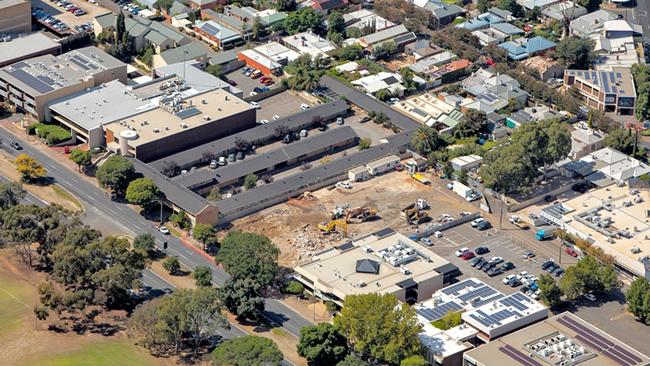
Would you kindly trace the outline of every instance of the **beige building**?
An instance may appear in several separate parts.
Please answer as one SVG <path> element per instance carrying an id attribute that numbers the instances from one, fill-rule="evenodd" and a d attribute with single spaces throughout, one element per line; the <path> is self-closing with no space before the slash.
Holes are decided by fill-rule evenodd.
<path id="1" fill-rule="evenodd" d="M 31 8 L 31 2 L 24 0 L 0 0 L 0 33 L 24 33 L 31 32 L 32 27 Z"/>
<path id="2" fill-rule="evenodd" d="M 413 303 L 427 299 L 437 290 L 442 288 L 459 271 L 456 267 L 424 246 L 390 229 L 384 229 L 374 233 L 351 241 L 345 244 L 324 251 L 314 256 L 312 261 L 295 268 L 297 279 L 318 296 L 326 300 L 330 300 L 341 305 L 347 295 L 372 293 L 395 294 L 401 301 Z"/>
<path id="3" fill-rule="evenodd" d="M 573 314 L 565 312 L 488 343 L 465 353 L 463 359 L 463 366 L 492 366 L 496 365 L 549 366 L 570 365 L 589 366 L 625 366 L 646 365 L 650 360 L 647 356 L 635 350 Z"/>
<path id="4" fill-rule="evenodd" d="M 123 83 L 127 81 L 126 64 L 95 47 L 91 46 L 66 53 L 59 56 L 47 55 L 36 57 L 15 63 L 0 69 L 0 96 L 20 110 L 27 112 L 40 121 L 46 118 L 47 110 L 50 103 L 59 99 L 114 80 L 118 80 Z"/>

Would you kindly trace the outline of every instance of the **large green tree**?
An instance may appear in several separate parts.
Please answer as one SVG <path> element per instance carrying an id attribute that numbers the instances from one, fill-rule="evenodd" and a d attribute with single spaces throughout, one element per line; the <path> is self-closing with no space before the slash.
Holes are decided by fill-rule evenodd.
<path id="1" fill-rule="evenodd" d="M 207 224 L 197 223 L 192 229 L 192 236 L 197 240 L 203 244 L 203 249 L 205 250 L 209 247 L 216 246 L 218 243 L 217 236 L 217 232 L 215 228 L 211 225 Z"/>
<path id="2" fill-rule="evenodd" d="M 650 283 L 644 278 L 639 277 L 634 281 L 632 283 L 626 294 L 626 299 L 628 303 L 628 309 L 635 317 L 647 325 L 650 325 Z"/>
<path id="3" fill-rule="evenodd" d="M 143 210 L 148 211 L 154 207 L 159 201 L 161 196 L 161 192 L 155 183 L 149 177 L 144 177 L 133 180 L 129 183 L 126 192 L 126 199 L 131 203 L 140 206 Z"/>
<path id="4" fill-rule="evenodd" d="M 319 30 L 322 22 L 321 15 L 315 11 L 312 7 L 305 7 L 297 11 L 289 13 L 284 22 L 284 27 L 287 33 L 291 35 L 309 30 Z"/>
<path id="5" fill-rule="evenodd" d="M 85 167 L 91 164 L 91 161 L 92 157 L 89 151 L 77 149 L 75 149 L 71 151 L 70 156 L 70 160 L 71 160 L 78 165 L 80 172 L 83 166 L 84 167 Z"/>
<path id="6" fill-rule="evenodd" d="M 224 266 L 224 268 L 233 278 L 251 278 L 256 280 L 261 286 L 265 287 L 270 284 L 278 272 L 278 266 L 277 262 L 279 254 L 279 250 L 276 246 L 269 238 L 257 234 L 233 230 L 229 232 L 223 240 L 218 254 L 216 257 L 216 261 Z"/>
<path id="7" fill-rule="evenodd" d="M 458 138 L 466 138 L 472 136 L 476 136 L 485 129 L 487 122 L 487 117 L 485 112 L 476 110 L 474 109 L 470 109 L 465 113 L 464 117 L 456 127 L 454 131 L 454 136 Z"/>
<path id="8" fill-rule="evenodd" d="M 212 353 L 212 361 L 215 366 L 280 366 L 283 356 L 276 344 L 270 339 L 257 336 L 247 335 L 224 341 L 216 347 Z"/>
<path id="9" fill-rule="evenodd" d="M 540 297 L 543 302 L 548 306 L 552 308 L 557 307 L 561 302 L 562 291 L 557 284 L 553 277 L 547 274 L 543 274 L 539 276 L 538 284 L 540 291 Z"/>
<path id="10" fill-rule="evenodd" d="M 26 193 L 25 191 L 19 183 L 0 183 L 0 211 L 8 209 L 19 204 L 21 200 L 25 197 Z"/>
<path id="11" fill-rule="evenodd" d="M 110 157 L 97 169 L 96 176 L 99 183 L 103 188 L 108 188 L 117 194 L 120 195 L 124 193 L 135 174 L 135 170 L 132 162 L 121 156 L 114 155 Z"/>
<path id="12" fill-rule="evenodd" d="M 427 156 L 431 153 L 445 147 L 446 145 L 445 141 L 438 133 L 434 128 L 429 126 L 423 125 L 415 132 L 410 144 L 412 149 L 422 155 Z"/>
<path id="13" fill-rule="evenodd" d="M 585 256 L 574 265 L 567 268 L 565 273 L 560 281 L 559 285 L 567 298 L 573 300 L 584 294 L 589 293 L 596 295 L 601 295 L 606 294 L 614 289 L 618 288 L 622 285 L 618 280 L 616 273 L 612 265 L 602 263 L 592 256 Z"/>
<path id="14" fill-rule="evenodd" d="M 300 332 L 300 338 L 297 346 L 298 354 L 308 360 L 313 366 L 324 365 L 333 365 L 343 360 L 348 351 L 347 346 L 347 341 L 337 328 L 329 323 L 320 323 L 319 325 L 303 327 Z"/>
<path id="15" fill-rule="evenodd" d="M 562 39 L 556 47 L 555 51 L 555 55 L 565 67 L 573 69 L 589 69 L 597 58 L 597 55 L 594 50 L 594 41 L 590 39 L 573 36 Z"/>
<path id="16" fill-rule="evenodd" d="M 149 233 L 138 234 L 134 239 L 133 244 L 133 249 L 140 250 L 148 256 L 151 256 L 155 253 L 156 249 L 155 243 L 155 239 L 153 235 Z"/>
<path id="17" fill-rule="evenodd" d="M 400 304 L 396 296 L 389 294 L 364 294 L 346 296 L 340 315 L 335 317 L 334 324 L 348 340 L 354 351 L 365 357 L 371 357 L 378 361 L 397 365 L 402 359 L 421 353 L 421 346 L 418 335 L 422 328 L 417 319 L 414 308 L 406 304 Z"/>
<path id="18" fill-rule="evenodd" d="M 262 286 L 253 278 L 229 278 L 220 289 L 219 294 L 222 302 L 226 308 L 240 319 L 251 321 L 257 321 L 261 319 L 265 306 L 264 299 L 262 296 Z"/>
<path id="19" fill-rule="evenodd" d="M 350 354 L 345 357 L 346 358 L 335 365 L 337 366 L 370 366 L 370 364 L 358 356 L 354 354 Z"/>
<path id="20" fill-rule="evenodd" d="M 196 266 L 192 273 L 192 277 L 195 279 L 195 283 L 197 287 L 210 287 L 212 284 L 212 272 L 208 266 Z"/>
<path id="21" fill-rule="evenodd" d="M 523 7 L 516 2 L 516 0 L 499 0 L 497 3 L 497 7 L 503 10 L 505 10 L 509 11 L 516 17 L 520 17 L 524 15 L 524 11 Z"/>

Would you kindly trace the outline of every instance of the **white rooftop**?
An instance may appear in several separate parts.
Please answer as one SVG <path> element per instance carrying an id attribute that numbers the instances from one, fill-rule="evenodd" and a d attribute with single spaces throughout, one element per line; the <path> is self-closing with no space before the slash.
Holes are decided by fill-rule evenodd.
<path id="1" fill-rule="evenodd" d="M 382 89 L 387 89 L 393 93 L 399 90 L 405 90 L 405 87 L 401 85 L 401 77 L 398 73 L 381 72 L 377 74 L 364 77 L 357 80 L 352 81 L 352 84 L 355 85 L 361 86 L 369 93 L 374 93 Z"/>
<path id="2" fill-rule="evenodd" d="M 285 37 L 282 39 L 284 43 L 295 49 L 303 55 L 308 54 L 314 57 L 319 55 L 326 57 L 328 52 L 332 51 L 337 48 L 333 43 L 309 31 L 307 32 L 299 33 L 294 35 Z"/>

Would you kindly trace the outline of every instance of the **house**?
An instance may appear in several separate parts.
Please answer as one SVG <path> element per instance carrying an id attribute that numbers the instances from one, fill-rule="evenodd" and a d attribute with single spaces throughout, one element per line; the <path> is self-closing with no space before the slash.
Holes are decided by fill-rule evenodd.
<path id="1" fill-rule="evenodd" d="M 602 149 L 605 145 L 604 140 L 604 133 L 590 128 L 588 126 L 585 122 L 579 122 L 571 132 L 571 150 L 569 154 L 569 157 L 574 160 L 579 159 L 598 150 Z"/>
<path id="2" fill-rule="evenodd" d="M 317 56 L 322 57 L 328 57 L 329 53 L 336 49 L 336 45 L 332 42 L 310 31 L 296 34 L 282 38 L 282 44 L 301 55 L 308 55 L 313 58 Z"/>
<path id="3" fill-rule="evenodd" d="M 519 61 L 532 56 L 543 54 L 554 49 L 557 44 L 540 36 L 537 36 L 532 38 L 520 38 L 497 45 L 506 50 L 510 59 Z"/>
<path id="4" fill-rule="evenodd" d="M 551 79 L 563 79 L 564 70 L 565 68 L 556 61 L 548 57 L 539 55 L 540 56 L 534 56 L 522 61 L 522 64 L 534 72 L 534 76 L 538 79 L 543 81 L 547 81 Z"/>
<path id="5" fill-rule="evenodd" d="M 525 9 L 529 11 L 531 11 L 535 8 L 540 8 L 538 9 L 543 10 L 552 5 L 560 2 L 563 0 L 517 0 L 516 2 L 520 5 Z"/>
<path id="6" fill-rule="evenodd" d="M 222 25 L 212 20 L 198 22 L 195 27 L 195 31 L 216 44 L 220 49 L 230 49 L 244 42 L 240 33 L 232 29 Z"/>
<path id="7" fill-rule="evenodd" d="M 559 118 L 560 116 L 557 112 L 553 111 L 550 107 L 541 105 L 543 106 L 537 106 L 525 108 L 514 113 L 506 117 L 506 126 L 513 129 L 518 127 L 526 123 L 539 121 L 551 119 L 555 118 Z"/>
<path id="8" fill-rule="evenodd" d="M 374 94 L 380 90 L 386 90 L 397 96 L 402 96 L 406 88 L 401 83 L 402 79 L 399 73 L 381 72 L 377 74 L 368 76 L 352 81 L 352 84 L 369 94 Z"/>
<path id="9" fill-rule="evenodd" d="M 274 24 L 282 23 L 287 16 L 285 12 L 280 12 L 274 9 L 268 9 L 261 11 L 249 6 L 241 7 L 234 5 L 229 5 L 224 7 L 223 14 L 229 17 L 234 17 L 247 24 L 251 29 L 254 19 L 258 18 L 264 28 L 271 28 Z"/>
<path id="10" fill-rule="evenodd" d="M 192 9 L 180 1 L 174 1 L 168 11 L 168 14 L 173 17 L 178 15 L 183 14 L 189 13 Z"/>
<path id="11" fill-rule="evenodd" d="M 349 13 L 343 14 L 343 18 L 345 23 L 346 29 L 351 28 L 356 28 L 360 29 L 369 28 L 374 29 L 374 31 L 379 31 L 387 28 L 394 27 L 394 23 L 378 15 L 373 10 L 362 8 Z"/>
<path id="12" fill-rule="evenodd" d="M 520 88 L 519 82 L 508 75 L 502 74 L 484 69 L 478 69 L 475 73 L 463 80 L 461 84 L 464 90 L 477 98 L 472 103 L 472 108 L 484 111 L 488 113 L 499 110 L 510 104 L 510 100 L 514 100 L 516 108 L 520 108 L 526 105 L 528 97 L 527 92 Z"/>
<path id="13" fill-rule="evenodd" d="M 421 59 L 443 52 L 442 48 L 434 44 L 428 40 L 422 39 L 406 45 L 404 51 L 407 56 L 412 59 L 412 62 L 416 62 Z"/>
<path id="14" fill-rule="evenodd" d="M 480 44 L 484 47 L 488 45 L 493 45 L 501 43 L 507 40 L 510 36 L 494 28 L 485 28 L 487 29 L 482 29 L 471 32 L 471 34 L 478 38 Z"/>
<path id="15" fill-rule="evenodd" d="M 490 140 L 497 140 L 507 136 L 507 130 L 505 127 L 506 118 L 505 116 L 495 112 L 487 113 L 487 122 L 485 128 Z"/>
<path id="16" fill-rule="evenodd" d="M 228 1 L 222 0 L 189 0 L 189 4 L 188 5 L 193 9 L 213 9 L 218 5 L 226 5 Z"/>
<path id="17" fill-rule="evenodd" d="M 586 14 L 571 21 L 570 26 L 570 34 L 582 37 L 598 36 L 601 32 L 605 23 L 605 22 L 618 19 L 617 15 L 611 12 L 604 10 L 598 10 L 594 12 Z"/>
<path id="18" fill-rule="evenodd" d="M 565 19 L 572 20 L 587 14 L 588 12 L 586 8 L 571 0 L 567 0 L 559 3 L 554 4 L 542 10 L 542 14 L 545 18 L 556 21 L 563 22 Z"/>
<path id="19" fill-rule="evenodd" d="M 265 75 L 280 75 L 283 67 L 300 56 L 300 54 L 276 42 L 270 42 L 252 49 L 242 50 L 237 53 L 237 58 L 248 66 L 261 71 Z"/>
<path id="20" fill-rule="evenodd" d="M 320 13 L 324 15 L 328 15 L 332 11 L 337 9 L 344 8 L 348 5 L 348 0 L 311 0 L 310 5 L 313 9 Z"/>
<path id="21" fill-rule="evenodd" d="M 140 4 L 146 8 L 149 9 L 159 9 L 158 2 L 158 0 L 142 0 L 138 2 Z"/>
<path id="22" fill-rule="evenodd" d="M 497 16 L 503 19 L 507 22 L 510 22 L 516 19 L 510 11 L 501 9 L 496 7 L 492 7 L 488 9 L 488 13 L 492 15 Z"/>
<path id="23" fill-rule="evenodd" d="M 453 22 L 458 16 L 462 16 L 466 11 L 465 9 L 457 5 L 439 0 L 413 0 L 412 3 L 430 12 L 433 17 L 433 29 L 439 29 Z"/>
<path id="24" fill-rule="evenodd" d="M 402 24 L 373 33 L 360 38 L 357 41 L 361 46 L 371 51 L 376 47 L 386 42 L 393 41 L 397 45 L 398 49 L 402 48 L 406 45 L 413 42 L 417 39 L 415 33 L 409 31 L 404 25 Z"/>
<path id="25" fill-rule="evenodd" d="M 169 49 L 189 44 L 192 40 L 176 30 L 160 22 L 154 21 L 140 17 L 125 17 L 125 28 L 128 34 L 133 37 L 136 50 L 140 50 L 149 45 L 153 46 L 156 52 L 159 53 Z M 104 31 L 115 31 L 115 27 L 117 23 L 117 16 L 112 13 L 107 13 L 102 15 L 95 17 L 93 21 L 95 35 L 97 36 Z"/>
<path id="26" fill-rule="evenodd" d="M 437 70 L 442 66 L 447 64 L 451 62 L 457 58 L 458 56 L 449 51 L 444 51 L 428 57 L 420 59 L 419 61 L 408 66 L 411 70 L 419 74 L 427 74 Z"/>
<path id="27" fill-rule="evenodd" d="M 460 59 L 451 62 L 437 69 L 430 74 L 432 80 L 439 80 L 441 85 L 442 84 L 458 81 L 461 77 L 466 75 L 472 64 L 469 60 L 465 59 Z"/>
<path id="28" fill-rule="evenodd" d="M 565 86 L 569 87 L 573 86 L 582 96 L 583 102 L 587 107 L 593 108 L 605 112 L 614 112 L 625 115 L 633 115 L 637 97 L 635 88 L 635 84 L 629 68 L 614 67 L 609 70 L 566 70 L 564 74 L 564 82 Z"/>
<path id="29" fill-rule="evenodd" d="M 154 55 L 153 60 L 154 69 L 172 64 L 194 60 L 200 61 L 202 65 L 207 64 L 208 55 L 214 53 L 206 47 L 207 46 L 197 42 L 194 42 L 189 44 L 162 52 L 162 53 Z"/>
<path id="30" fill-rule="evenodd" d="M 594 49 L 598 54 L 598 58 L 595 63 L 595 67 L 599 69 L 606 67 L 631 67 L 632 65 L 642 63 L 637 50 L 637 43 L 634 37 L 643 37 L 643 30 L 640 25 L 632 24 L 622 18 L 616 20 L 606 21 L 599 36 L 593 36 L 595 39 L 595 45 Z"/>

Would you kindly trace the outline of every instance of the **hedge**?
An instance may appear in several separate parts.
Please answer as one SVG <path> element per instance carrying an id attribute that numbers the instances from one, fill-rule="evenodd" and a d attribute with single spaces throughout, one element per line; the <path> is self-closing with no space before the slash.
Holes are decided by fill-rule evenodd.
<path id="1" fill-rule="evenodd" d="M 45 139 L 48 145 L 54 145 L 67 140 L 71 139 L 72 136 L 70 132 L 63 128 L 57 125 L 52 125 L 40 123 L 34 125 L 29 129 L 34 131 L 39 137 Z"/>

